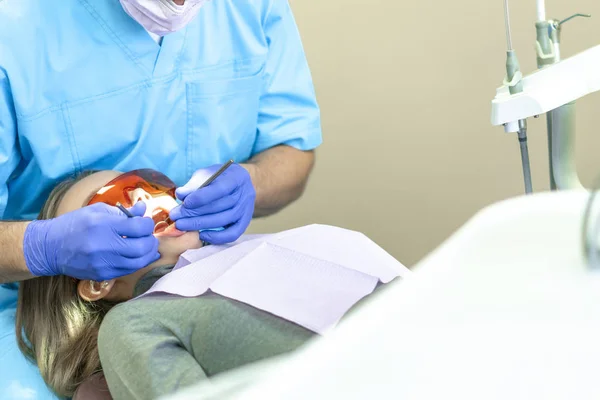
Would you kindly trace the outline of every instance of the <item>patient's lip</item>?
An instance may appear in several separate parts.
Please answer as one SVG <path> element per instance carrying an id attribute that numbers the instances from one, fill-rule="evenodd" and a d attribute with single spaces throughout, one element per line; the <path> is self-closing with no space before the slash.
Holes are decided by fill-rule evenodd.
<path id="1" fill-rule="evenodd" d="M 155 234 L 156 237 L 179 237 L 185 234 L 185 232 L 179 231 L 175 226 L 175 224 L 171 224 L 162 230 L 156 233 Z"/>

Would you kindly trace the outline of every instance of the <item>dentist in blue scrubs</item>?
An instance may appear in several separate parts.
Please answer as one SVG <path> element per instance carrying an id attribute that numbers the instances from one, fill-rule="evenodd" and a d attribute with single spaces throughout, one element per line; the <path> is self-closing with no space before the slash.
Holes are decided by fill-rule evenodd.
<path id="1" fill-rule="evenodd" d="M 0 369 L 0 398 L 50 399 L 54 397 L 45 387 L 35 366 L 27 362 L 16 347 L 14 322 L 17 286 L 14 282 L 41 276 L 62 274 L 81 279 L 106 280 L 134 272 L 159 258 L 151 220 L 143 217 L 144 205 L 134 207 L 135 218 L 127 218 L 115 208 L 103 205 L 87 207 L 49 221 L 34 221 L 45 199 L 57 182 L 86 170 L 154 168 L 165 173 L 181 186 L 177 193 L 183 203 L 170 214 L 180 230 L 201 231 L 201 239 L 214 244 L 233 242 L 246 230 L 252 218 L 275 213 L 301 196 L 314 162 L 313 150 L 321 144 L 320 115 L 307 62 L 288 0 L 0 0 L 0 217 Z M 209 186 L 198 190 L 199 183 L 231 158 L 237 162 Z"/>

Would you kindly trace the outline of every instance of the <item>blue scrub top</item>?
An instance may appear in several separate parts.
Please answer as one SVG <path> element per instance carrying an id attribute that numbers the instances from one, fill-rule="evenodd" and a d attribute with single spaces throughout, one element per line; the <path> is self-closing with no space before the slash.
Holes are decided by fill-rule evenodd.
<path id="1" fill-rule="evenodd" d="M 273 146 L 284 144 L 303 150 L 315 149 L 322 142 L 320 115 L 309 70 L 296 25 L 287 0 L 214 0 L 207 3 L 193 22 L 181 31 L 166 36 L 160 47 L 140 25 L 124 12 L 118 0 L 2 0 L 0 4 L 0 218 L 5 219 L 34 219 L 48 194 L 58 181 L 85 170 L 154 168 L 165 173 L 179 185 L 185 184 L 195 170 L 231 159 L 241 162 Z M 2 286 L 0 290 L 0 361 L 0 398 L 12 398 L 6 387 L 28 394 L 28 383 L 17 377 L 29 374 L 14 349 L 14 291 Z"/>
<path id="2" fill-rule="evenodd" d="M 320 117 L 309 70 L 293 16 L 287 0 L 213 0 L 205 5 L 198 16 L 186 29 L 166 36 L 160 47 L 140 25 L 124 12 L 118 0 L 5 0 L 0 3 L 0 183 L 0 213 L 5 219 L 34 218 L 56 181 L 87 169 L 116 169 L 155 168 L 165 173 L 181 186 L 197 169 L 231 159 L 241 163 L 253 155 L 276 145 L 285 144 L 304 150 L 315 149 L 321 142 Z"/>

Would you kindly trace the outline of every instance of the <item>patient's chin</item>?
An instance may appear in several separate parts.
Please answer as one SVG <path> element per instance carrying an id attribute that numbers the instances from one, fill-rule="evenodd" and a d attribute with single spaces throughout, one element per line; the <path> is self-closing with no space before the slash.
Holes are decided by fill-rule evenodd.
<path id="1" fill-rule="evenodd" d="M 202 247 L 202 243 L 199 237 L 199 232 L 187 232 L 180 236 L 176 237 L 162 236 L 158 237 L 159 243 L 159 252 L 161 255 L 161 259 L 176 263 L 180 255 L 186 251 L 192 249 L 198 249 Z"/>

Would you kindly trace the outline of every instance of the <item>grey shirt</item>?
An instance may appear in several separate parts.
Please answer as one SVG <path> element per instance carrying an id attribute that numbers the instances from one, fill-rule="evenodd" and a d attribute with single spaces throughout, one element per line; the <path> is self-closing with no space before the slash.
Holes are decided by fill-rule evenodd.
<path id="1" fill-rule="evenodd" d="M 105 318 L 101 326 L 98 342 L 101 361 L 112 396 L 116 399 L 153 399 L 193 384 L 222 372 L 297 349 L 316 334 L 293 323 L 247 305 L 210 292 L 194 299 L 171 296 L 153 296 L 121 304 L 112 309 Z M 154 282 L 173 268 L 165 267 L 148 272 L 137 284 L 134 292 L 136 296 L 148 290 Z"/>

